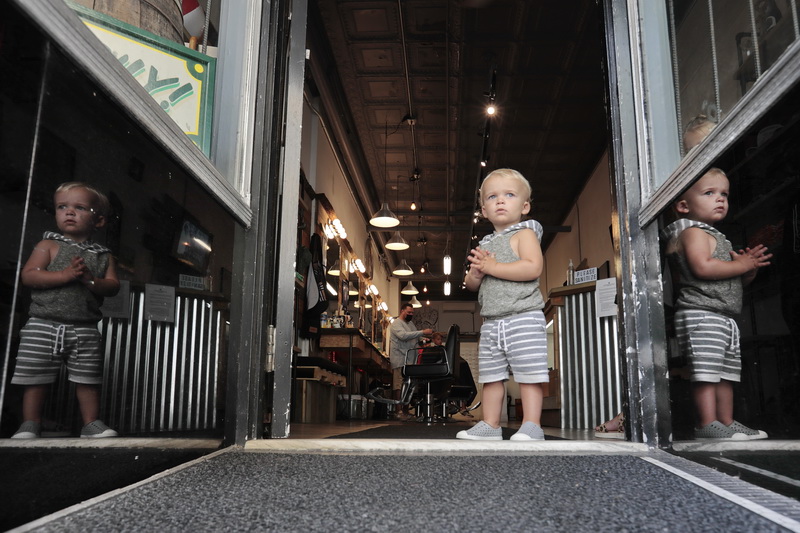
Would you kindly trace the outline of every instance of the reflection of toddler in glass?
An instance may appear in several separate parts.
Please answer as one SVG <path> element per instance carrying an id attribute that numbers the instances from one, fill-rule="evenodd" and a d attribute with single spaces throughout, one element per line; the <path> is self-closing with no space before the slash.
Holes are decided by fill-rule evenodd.
<path id="1" fill-rule="evenodd" d="M 23 423 L 12 439 L 38 438 L 41 434 L 42 409 L 49 385 L 57 380 L 62 364 L 66 364 L 70 381 L 76 384 L 76 394 L 84 424 L 80 437 L 95 438 L 118 436 L 99 419 L 99 386 L 102 381 L 101 368 L 102 363 L 101 336 L 95 324 L 103 317 L 100 308 L 104 296 L 113 296 L 120 290 L 114 260 L 106 248 L 90 241 L 95 230 L 105 225 L 110 206 L 106 196 L 85 183 L 71 182 L 60 185 L 54 196 L 56 225 L 61 233 L 45 232 L 43 240 L 36 245 L 21 274 L 22 284 L 31 289 L 30 318 L 20 333 L 20 345 L 12 383 L 26 386 L 23 397 Z"/>
<path id="2" fill-rule="evenodd" d="M 705 115 L 701 114 L 693 118 L 687 125 L 684 130 L 683 137 L 683 145 L 686 154 L 693 148 L 701 143 L 716 126 L 716 123 Z"/>
<path id="3" fill-rule="evenodd" d="M 697 412 L 696 439 L 724 440 L 751 440 L 768 438 L 764 431 L 749 428 L 734 420 L 733 383 L 741 380 L 741 358 L 738 326 L 733 317 L 742 312 L 742 286 L 754 279 L 759 268 L 769 265 L 772 256 L 762 244 L 735 253 L 730 242 L 713 225 L 723 220 L 728 212 L 729 181 L 723 171 L 713 167 L 679 197 L 673 208 L 681 218 L 664 229 L 661 236 L 666 242 L 666 255 L 673 273 L 677 273 L 677 298 L 674 322 L 678 344 L 690 363 L 693 401 Z"/>

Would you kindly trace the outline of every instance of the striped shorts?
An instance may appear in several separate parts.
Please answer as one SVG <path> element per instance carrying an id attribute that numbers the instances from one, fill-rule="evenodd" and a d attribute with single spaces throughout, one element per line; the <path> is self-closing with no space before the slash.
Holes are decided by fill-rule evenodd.
<path id="1" fill-rule="evenodd" d="M 69 381 L 76 383 L 93 385 L 102 383 L 102 367 L 103 357 L 101 347 L 101 335 L 95 326 L 87 325 L 63 324 L 39 318 L 30 318 L 20 332 L 20 343 L 13 377 L 11 383 L 22 385 L 37 385 L 55 383 L 63 365 L 66 364 Z"/>
<path id="2" fill-rule="evenodd" d="M 481 327 L 479 350 L 479 383 L 489 383 L 507 380 L 512 372 L 517 383 L 545 383 L 549 381 L 546 324 L 543 312 L 539 309 L 499 319 L 486 320 Z"/>
<path id="3" fill-rule="evenodd" d="M 700 310 L 678 310 L 675 315 L 676 336 L 681 352 L 686 355 L 690 365 L 691 381 L 717 383 L 722 379 L 739 383 L 741 376 L 741 358 L 739 329 L 734 319 L 713 312 Z"/>

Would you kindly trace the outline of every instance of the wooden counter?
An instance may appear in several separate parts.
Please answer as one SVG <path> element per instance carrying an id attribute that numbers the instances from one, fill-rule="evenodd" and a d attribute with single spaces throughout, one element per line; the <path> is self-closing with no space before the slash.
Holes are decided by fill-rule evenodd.
<path id="1" fill-rule="evenodd" d="M 366 371 L 369 375 L 381 378 L 391 377 L 392 370 L 390 361 L 367 339 L 359 329 L 351 328 L 320 328 L 319 346 L 320 350 L 333 350 L 337 352 L 337 363 L 346 364 L 349 368 L 356 367 Z"/>

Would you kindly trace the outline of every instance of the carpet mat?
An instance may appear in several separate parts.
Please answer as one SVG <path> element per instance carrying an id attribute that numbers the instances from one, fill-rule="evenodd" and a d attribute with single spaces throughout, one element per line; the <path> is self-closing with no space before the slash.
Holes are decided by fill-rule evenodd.
<path id="1" fill-rule="evenodd" d="M 429 424 L 411 421 L 408 422 L 395 423 L 352 433 L 343 434 L 330 437 L 339 439 L 356 438 L 379 439 L 455 439 L 455 435 L 460 431 L 471 428 L 475 423 L 469 422 L 454 422 Z M 503 440 L 508 440 L 517 430 L 513 428 L 502 427 Z M 557 437 L 546 436 L 545 440 L 564 440 Z"/>
<path id="2" fill-rule="evenodd" d="M 786 529 L 682 478 L 634 456 L 477 456 L 286 454 L 230 450 L 45 524 L 36 531 L 157 531 L 164 532 L 205 531 L 250 532 L 254 531 L 353 532 L 479 531 L 596 532 L 778 532 Z"/>

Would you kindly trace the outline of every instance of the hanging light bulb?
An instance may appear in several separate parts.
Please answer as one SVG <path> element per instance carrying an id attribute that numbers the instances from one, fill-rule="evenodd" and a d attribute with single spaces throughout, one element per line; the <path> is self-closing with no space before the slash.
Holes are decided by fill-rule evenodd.
<path id="1" fill-rule="evenodd" d="M 401 290 L 401 294 L 412 295 L 420 294 L 419 293 L 418 289 L 413 285 L 412 281 L 409 280 L 406 286 Z"/>
<path id="2" fill-rule="evenodd" d="M 328 274 L 332 276 L 339 276 L 341 272 L 340 265 L 339 261 L 337 259 L 328 271 Z"/>
<path id="3" fill-rule="evenodd" d="M 410 208 L 412 211 L 416 211 L 417 207 L 417 205 L 415 201 L 412 201 Z"/>
<path id="4" fill-rule="evenodd" d="M 396 231 L 391 238 L 386 244 L 385 247 L 388 249 L 398 251 L 406 250 L 410 247 L 408 243 L 404 240 L 399 231 Z"/>
<path id="5" fill-rule="evenodd" d="M 420 273 L 423 274 L 426 272 L 426 263 L 423 263 L 420 268 Z"/>
<path id="6" fill-rule="evenodd" d="M 423 288 L 423 292 L 426 293 L 428 292 L 427 284 L 425 284 Z"/>
<path id="7" fill-rule="evenodd" d="M 418 308 L 422 307 L 422 305 L 415 296 L 412 296 L 411 300 L 409 302 L 412 306 L 414 308 Z"/>
<path id="8" fill-rule="evenodd" d="M 452 263 L 451 258 L 449 255 L 445 255 L 443 259 L 443 271 L 444 275 L 450 275 L 451 273 Z"/>
<path id="9" fill-rule="evenodd" d="M 426 305 L 430 306 L 428 305 L 430 305 L 430 300 L 426 300 Z"/>
<path id="10" fill-rule="evenodd" d="M 445 281 L 444 286 L 444 294 L 445 296 L 449 296 L 451 292 L 451 284 L 448 279 L 448 281 Z"/>

